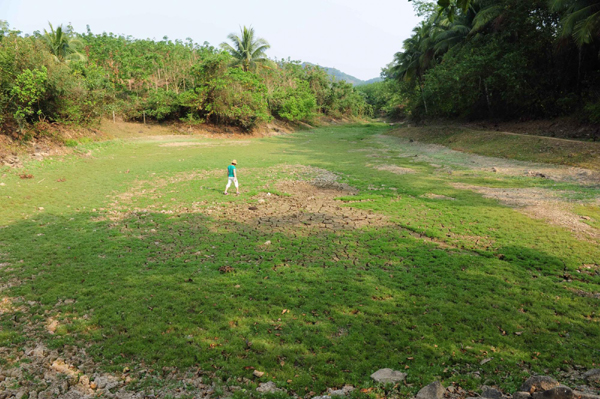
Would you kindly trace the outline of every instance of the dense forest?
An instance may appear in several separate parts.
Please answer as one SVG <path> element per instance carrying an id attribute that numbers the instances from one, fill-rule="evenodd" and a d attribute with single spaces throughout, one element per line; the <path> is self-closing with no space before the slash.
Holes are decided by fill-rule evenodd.
<path id="1" fill-rule="evenodd" d="M 364 96 L 344 81 L 333 81 L 323 69 L 287 60 L 275 62 L 267 58 L 268 42 L 255 36 L 253 29 L 242 28 L 240 33 L 229 35 L 229 43 L 224 43 L 218 48 L 206 44 L 200 45 L 190 40 L 143 40 L 111 34 L 76 33 L 71 27 L 53 27 L 27 36 L 10 29 L 7 23 L 0 21 L 0 133 L 21 139 L 41 134 L 53 123 L 83 126 L 95 123 L 102 117 L 115 114 L 127 121 L 153 120 L 158 121 L 176 121 L 191 124 L 207 123 L 236 126 L 246 130 L 275 118 L 286 121 L 311 121 L 320 114 L 336 118 L 371 116 L 371 106 L 366 103 Z"/>
<path id="2" fill-rule="evenodd" d="M 360 87 L 377 113 L 393 117 L 432 118 L 502 119 L 541 118 L 572 116 L 584 122 L 600 123 L 600 0 L 440 0 L 436 3 L 430 0 L 414 0 L 415 11 L 424 19 L 413 31 L 413 35 L 405 41 L 402 51 L 395 54 L 393 62 L 383 70 L 384 82 Z"/>

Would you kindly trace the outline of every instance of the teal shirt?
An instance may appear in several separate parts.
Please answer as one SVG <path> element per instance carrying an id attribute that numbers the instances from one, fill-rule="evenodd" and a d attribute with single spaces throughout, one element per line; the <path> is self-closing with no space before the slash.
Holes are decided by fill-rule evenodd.
<path id="1" fill-rule="evenodd" d="M 233 165 L 229 165 L 227 169 L 228 169 L 228 177 L 234 177 L 234 170 L 237 168 Z"/>

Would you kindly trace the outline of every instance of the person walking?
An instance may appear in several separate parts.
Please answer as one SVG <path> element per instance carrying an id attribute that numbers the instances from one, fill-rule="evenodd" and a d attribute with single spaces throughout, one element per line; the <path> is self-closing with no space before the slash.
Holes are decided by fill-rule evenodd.
<path id="1" fill-rule="evenodd" d="M 237 161 L 234 159 L 227 169 L 228 173 L 228 182 L 225 189 L 224 194 L 224 195 L 228 195 L 228 190 L 233 182 L 234 186 L 235 184 L 236 191 L 236 195 L 239 195 L 239 187 L 237 177 L 237 171 L 236 169 Z"/>

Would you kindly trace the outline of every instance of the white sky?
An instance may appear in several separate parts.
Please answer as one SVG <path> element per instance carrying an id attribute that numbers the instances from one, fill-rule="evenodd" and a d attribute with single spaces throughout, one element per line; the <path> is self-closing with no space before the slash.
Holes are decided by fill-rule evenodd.
<path id="1" fill-rule="evenodd" d="M 206 41 L 215 46 L 226 40 L 228 33 L 238 33 L 240 25 L 253 25 L 258 36 L 266 39 L 271 45 L 268 55 L 272 58 L 282 58 L 305 61 L 337 69 L 364 80 L 379 76 L 381 68 L 391 61 L 395 52 L 401 50 L 403 40 L 410 36 L 412 28 L 419 22 L 408 0 L 223 0 L 103 0 L 0 0 L 0 20 L 6 20 L 12 28 L 26 33 L 46 29 L 49 21 L 54 25 L 72 23 L 76 31 L 84 32 L 88 24 L 94 33 L 109 32 L 128 35 L 138 38 L 156 38 L 185 39 L 189 37 L 201 44 Z"/>

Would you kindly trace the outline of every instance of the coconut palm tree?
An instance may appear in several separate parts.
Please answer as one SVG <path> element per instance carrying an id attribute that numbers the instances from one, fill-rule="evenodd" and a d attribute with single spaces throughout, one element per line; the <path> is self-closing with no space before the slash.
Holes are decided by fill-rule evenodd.
<path id="1" fill-rule="evenodd" d="M 84 45 L 82 41 L 72 36 L 70 30 L 65 31 L 61 25 L 55 29 L 50 22 L 49 24 L 50 28 L 50 32 L 44 30 L 44 34 L 43 39 L 46 43 L 50 52 L 58 62 L 68 62 L 76 60 L 85 61 L 86 57 L 77 50 Z"/>
<path id="2" fill-rule="evenodd" d="M 421 91 L 425 108 L 427 113 L 427 105 L 422 85 L 422 78 L 427 69 L 434 65 L 436 60 L 435 41 L 435 36 L 439 33 L 439 29 L 431 20 L 422 22 L 421 25 L 413 29 L 413 34 L 410 38 L 405 40 L 403 44 L 404 51 L 396 53 L 394 57 L 394 64 L 390 70 L 391 74 L 397 79 L 406 81 L 412 84 L 416 83 Z"/>
<path id="3" fill-rule="evenodd" d="M 254 69 L 260 64 L 268 63 L 269 61 L 265 53 L 270 47 L 269 43 L 265 40 L 261 38 L 255 38 L 255 32 L 252 27 L 248 28 L 245 26 L 240 29 L 241 36 L 232 33 L 227 37 L 233 42 L 233 46 L 225 42 L 220 45 L 222 49 L 228 52 L 233 58 L 232 65 L 239 65 L 245 71 L 249 71 L 250 69 Z"/>
<path id="4" fill-rule="evenodd" d="M 445 12 L 448 18 L 452 21 L 457 14 L 458 16 L 461 11 L 464 13 L 467 11 L 476 0 L 438 0 L 438 4 L 440 7 L 441 11 Z"/>
<path id="5" fill-rule="evenodd" d="M 563 26 L 563 36 L 571 36 L 579 48 L 587 44 L 589 44 L 600 37 L 600 0 L 550 0 L 551 9 L 554 11 L 565 11 L 565 15 L 562 22 Z"/>

